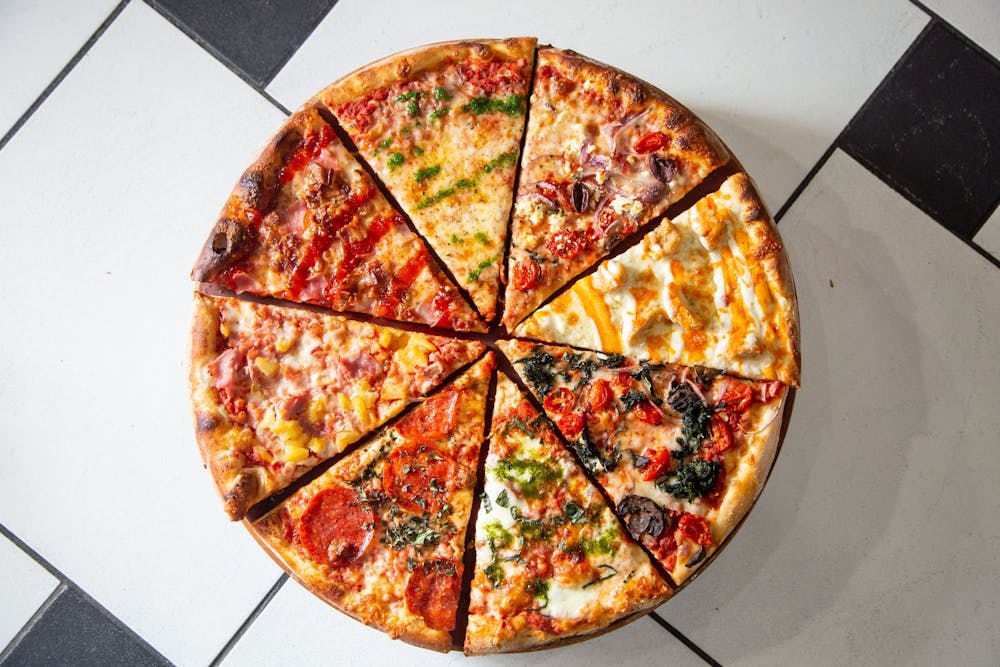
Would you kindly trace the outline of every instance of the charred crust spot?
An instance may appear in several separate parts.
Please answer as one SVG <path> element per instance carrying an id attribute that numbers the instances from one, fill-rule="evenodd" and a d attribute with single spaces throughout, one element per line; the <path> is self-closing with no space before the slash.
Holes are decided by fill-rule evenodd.
<path id="1" fill-rule="evenodd" d="M 776 254 L 780 252 L 782 248 L 782 244 L 773 238 L 766 238 L 758 245 L 754 249 L 752 253 L 753 257 L 758 260 L 761 260 Z"/>
<path id="2" fill-rule="evenodd" d="M 626 79 L 623 86 L 625 98 L 626 102 L 633 105 L 641 105 L 646 103 L 648 96 L 644 86 L 634 81 Z"/>
<path id="3" fill-rule="evenodd" d="M 224 494 L 224 502 L 227 513 L 235 520 L 242 519 L 258 491 L 259 483 L 256 476 L 247 472 L 241 472 L 237 476 L 232 485 Z"/>
<path id="4" fill-rule="evenodd" d="M 275 148 L 281 157 L 283 162 L 284 156 L 295 149 L 303 141 L 303 133 L 297 128 L 291 127 L 286 129 L 277 136 L 275 140 Z"/>
<path id="5" fill-rule="evenodd" d="M 264 173 L 256 170 L 252 170 L 244 174 L 240 180 L 239 185 L 242 200 L 245 206 L 252 209 L 259 210 L 265 208 L 269 204 L 273 191 L 273 185 Z"/>
<path id="6" fill-rule="evenodd" d="M 399 77 L 404 79 L 408 78 L 411 72 L 412 68 L 411 64 L 409 60 L 404 58 L 397 63 L 396 72 Z"/>
<path id="7" fill-rule="evenodd" d="M 228 260 L 239 260 L 249 249 L 249 235 L 246 228 L 242 222 L 231 218 L 223 218 L 217 224 L 212 239 L 211 248 L 214 253 Z"/>
<path id="8" fill-rule="evenodd" d="M 481 59 L 490 59 L 492 55 L 491 49 L 484 44 L 477 42 L 469 43 L 469 48 L 475 55 L 477 57 Z"/>
<path id="9" fill-rule="evenodd" d="M 196 418 L 196 427 L 199 432 L 205 432 L 213 430 L 220 424 L 216 417 L 203 413 L 199 413 Z"/>

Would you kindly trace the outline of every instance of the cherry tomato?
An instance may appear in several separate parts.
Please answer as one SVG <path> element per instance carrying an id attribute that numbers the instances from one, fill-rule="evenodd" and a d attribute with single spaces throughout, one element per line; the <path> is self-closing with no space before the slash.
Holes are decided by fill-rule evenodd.
<path id="1" fill-rule="evenodd" d="M 647 463 L 641 467 L 642 479 L 646 481 L 653 481 L 669 470 L 671 463 L 671 454 L 669 449 L 665 448 L 661 450 L 646 449 L 643 456 L 649 459 Z"/>
<path id="2" fill-rule="evenodd" d="M 546 411 L 557 414 L 563 414 L 572 410 L 575 403 L 575 398 L 572 392 L 565 387 L 560 387 L 553 390 L 546 395 L 543 402 Z"/>
<path id="3" fill-rule="evenodd" d="M 582 432 L 584 424 L 584 420 L 581 415 L 574 413 L 568 413 L 557 420 L 557 424 L 560 429 L 567 439 L 573 440 Z"/>
<path id="4" fill-rule="evenodd" d="M 588 387 L 586 397 L 587 405 L 591 411 L 596 412 L 605 409 L 611 402 L 613 395 L 609 383 L 605 380 L 599 379 Z"/>
<path id="5" fill-rule="evenodd" d="M 514 266 L 512 272 L 512 286 L 516 289 L 523 291 L 531 290 L 537 287 L 541 273 L 541 270 L 536 261 L 529 259 L 518 261 Z"/>
<path id="6" fill-rule="evenodd" d="M 315 495 L 300 518 L 298 532 L 302 545 L 312 558 L 321 563 L 341 565 L 355 561 L 365 552 L 374 534 L 376 517 L 371 506 L 361 500 L 357 492 L 345 486 L 337 486 L 323 490 Z"/>
<path id="7" fill-rule="evenodd" d="M 576 257 L 585 250 L 586 244 L 586 239 L 583 233 L 571 230 L 560 230 L 551 236 L 546 242 L 546 249 L 552 254 L 564 259 L 572 259 Z"/>
<path id="8" fill-rule="evenodd" d="M 711 419 L 710 428 L 711 443 L 710 446 L 712 455 L 707 458 L 714 458 L 719 456 L 732 447 L 733 441 L 731 431 L 725 420 L 718 414 L 714 414 Z"/>
<path id="9" fill-rule="evenodd" d="M 728 414 L 735 414 L 744 412 L 748 409 L 753 398 L 753 392 L 749 386 L 744 384 L 739 383 L 735 384 L 725 391 L 720 400 L 726 404 L 725 409 Z"/>
<path id="10" fill-rule="evenodd" d="M 712 544 L 712 539 L 708 524 L 704 519 L 695 515 L 688 513 L 684 513 L 680 518 L 678 522 L 678 531 L 683 538 L 690 541 L 703 546 L 708 546 Z"/>
<path id="11" fill-rule="evenodd" d="M 662 422 L 663 415 L 659 408 L 650 401 L 646 400 L 636 405 L 634 409 L 640 421 L 652 425 L 656 425 Z"/>
<path id="12" fill-rule="evenodd" d="M 668 137 L 661 132 L 651 132 L 639 139 L 634 146 L 635 152 L 642 154 L 650 153 L 669 145 L 670 141 Z"/>

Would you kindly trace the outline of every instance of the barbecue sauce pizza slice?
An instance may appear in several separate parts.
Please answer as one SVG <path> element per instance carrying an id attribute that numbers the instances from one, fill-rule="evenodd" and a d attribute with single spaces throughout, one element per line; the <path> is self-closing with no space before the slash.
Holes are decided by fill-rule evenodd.
<path id="1" fill-rule="evenodd" d="M 528 89 L 534 56 L 535 38 L 443 43 L 401 53 L 368 66 L 335 83 L 317 97 L 332 110 L 367 162 L 372 166 L 461 285 L 467 289 L 482 316 L 490 321 L 495 313 L 519 148 L 524 129 Z"/>
<path id="2" fill-rule="evenodd" d="M 307 108 L 291 116 L 255 163 L 246 170 L 227 202 L 200 255 L 192 275 L 193 279 L 240 292 L 326 306 L 332 309 L 461 330 L 486 330 L 483 323 L 434 261 L 423 241 L 413 232 L 315 109 Z"/>
<path id="3" fill-rule="evenodd" d="M 252 504 L 283 488 L 318 463 L 339 452 L 398 413 L 483 352 L 483 344 L 409 332 L 301 310 L 262 305 L 231 298 L 216 298 L 196 294 L 193 324 L 191 382 L 197 437 L 204 461 L 214 479 L 228 515 L 235 520 L 241 519 Z"/>
<path id="4" fill-rule="evenodd" d="M 510 267 L 503 322 L 509 330 L 570 279 L 606 255 L 616 244 L 678 200 L 718 167 L 729 161 L 729 154 L 716 136 L 689 111 L 661 91 L 620 71 L 569 51 L 541 48 L 539 54 L 517 197 L 514 205 Z"/>
<path id="5" fill-rule="evenodd" d="M 527 650 L 572 637 L 598 632 L 614 622 L 662 603 L 672 592 L 639 546 L 625 533 L 600 494 L 559 441 L 546 422 L 509 378 L 499 375 L 490 444 L 485 470 L 485 485 L 476 526 L 476 567 L 472 584 L 465 650 L 470 654 Z"/>
<path id="6" fill-rule="evenodd" d="M 799 385 L 798 315 L 794 287 L 780 237 L 747 174 L 739 172 L 727 179 L 718 192 L 708 195 L 673 220 L 666 220 L 642 239 L 640 243 L 602 265 L 521 324 L 514 332 L 520 336 L 677 364 L 706 366 L 749 377 Z"/>
<path id="7" fill-rule="evenodd" d="M 494 361 L 491 353 L 454 382 L 439 390 L 384 434 L 337 462 L 332 468 L 285 500 L 281 505 L 250 527 L 261 542 L 303 585 L 337 609 L 398 639 L 445 652 L 451 647 L 463 571 L 464 539 L 470 514 L 480 448 L 484 438 L 486 396 Z"/>
<path id="8" fill-rule="evenodd" d="M 579 458 L 614 501 L 631 534 L 654 554 L 677 583 L 683 582 L 713 552 L 745 515 L 761 490 L 776 453 L 786 392 L 784 383 L 742 380 L 703 368 L 677 367 L 567 348 L 514 341 L 500 345 L 524 377 Z"/>

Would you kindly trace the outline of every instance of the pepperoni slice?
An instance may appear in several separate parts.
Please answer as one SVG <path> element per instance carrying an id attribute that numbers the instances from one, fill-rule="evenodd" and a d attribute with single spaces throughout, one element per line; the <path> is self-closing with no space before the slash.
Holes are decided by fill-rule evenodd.
<path id="1" fill-rule="evenodd" d="M 575 398 L 572 392 L 565 387 L 560 387 L 555 389 L 545 396 L 543 403 L 546 410 L 558 414 L 563 414 L 572 410 L 575 402 Z"/>
<path id="2" fill-rule="evenodd" d="M 712 544 L 712 539 L 708 524 L 704 519 L 695 515 L 688 513 L 684 513 L 680 518 L 678 524 L 678 532 L 687 540 L 703 546 L 707 546 Z"/>
<path id="3" fill-rule="evenodd" d="M 410 444 L 396 449 L 388 455 L 383 480 L 383 485 L 385 490 L 401 508 L 414 512 L 434 512 L 441 508 L 446 499 L 446 492 L 450 489 L 456 468 L 456 462 L 448 455 L 428 445 L 420 444 Z"/>
<path id="4" fill-rule="evenodd" d="M 345 486 L 336 486 L 317 493 L 313 498 L 299 520 L 298 535 L 303 546 L 312 558 L 319 562 L 337 566 L 355 561 L 364 553 L 371 541 L 374 533 L 376 517 L 371 506 L 361 500 L 357 492 Z"/>
<path id="5" fill-rule="evenodd" d="M 431 629 L 451 632 L 455 627 L 461 575 L 459 566 L 452 560 L 436 559 L 419 564 L 410 574 L 405 591 L 405 600 L 407 608 L 410 612 L 421 617 Z"/>
<path id="6" fill-rule="evenodd" d="M 424 404 L 415 410 L 397 425 L 397 431 L 410 441 L 421 443 L 435 443 L 447 437 L 454 428 L 457 422 L 458 406 L 461 390 L 450 387 L 427 400 Z"/>

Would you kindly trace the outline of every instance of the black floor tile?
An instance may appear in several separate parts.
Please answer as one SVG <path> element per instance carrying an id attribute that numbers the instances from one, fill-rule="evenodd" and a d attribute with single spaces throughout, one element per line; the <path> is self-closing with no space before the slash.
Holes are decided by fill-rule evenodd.
<path id="1" fill-rule="evenodd" d="M 155 7 L 191 34 L 218 57 L 261 87 L 266 86 L 299 47 L 337 0 L 147 0 Z"/>
<path id="2" fill-rule="evenodd" d="M 935 23 L 852 121 L 842 139 L 842 147 L 938 221 L 965 239 L 970 239 L 986 219 L 1000 197 L 1000 67 L 940 23 Z"/>
<path id="3" fill-rule="evenodd" d="M 82 667 L 123 665 L 136 666 L 169 664 L 148 649 L 135 635 L 116 624 L 88 600 L 68 588 L 62 591 L 36 622 L 5 657 L 3 666 L 70 665 Z"/>

